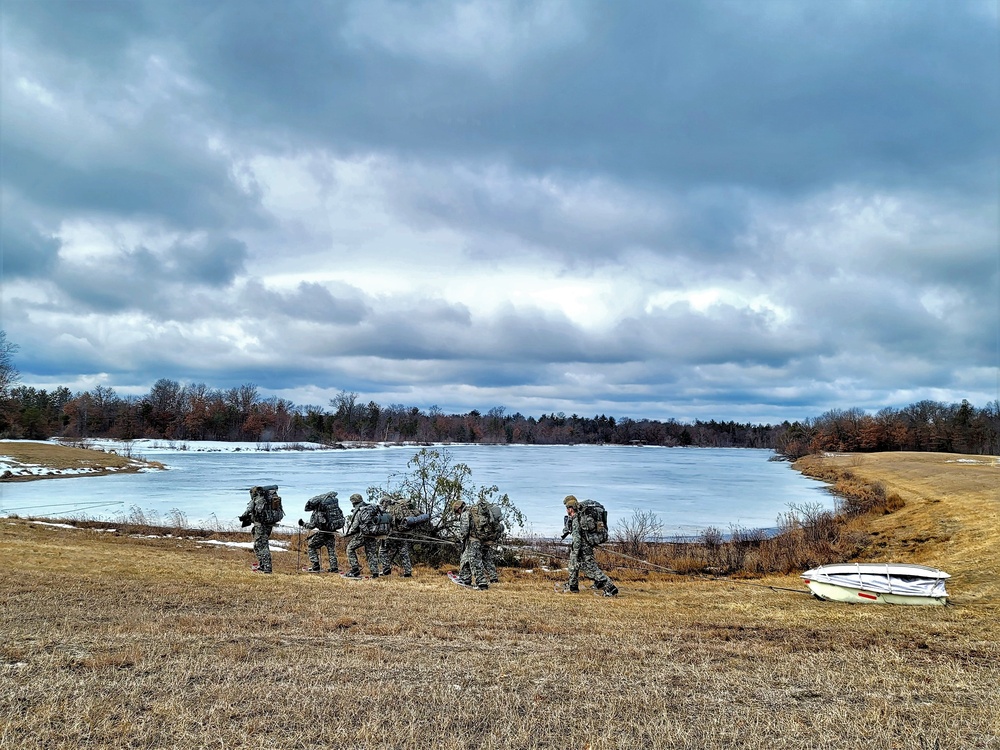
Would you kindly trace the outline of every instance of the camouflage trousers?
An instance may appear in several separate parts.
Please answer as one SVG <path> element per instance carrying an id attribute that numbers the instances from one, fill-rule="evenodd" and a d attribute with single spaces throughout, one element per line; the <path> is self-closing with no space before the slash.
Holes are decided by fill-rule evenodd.
<path id="1" fill-rule="evenodd" d="M 329 558 L 329 572 L 338 572 L 338 563 L 336 555 L 336 536 L 334 532 L 328 532 L 318 531 L 309 537 L 307 548 L 307 555 L 313 569 L 320 569 L 320 550 L 325 547 Z"/>
<path id="2" fill-rule="evenodd" d="M 606 574 L 601 570 L 596 561 L 593 546 L 582 542 L 577 550 L 576 546 L 571 552 L 569 563 L 569 586 L 578 586 L 579 576 L 581 572 L 595 583 L 598 588 L 603 588 L 610 580 Z"/>
<path id="3" fill-rule="evenodd" d="M 271 554 L 269 548 L 269 539 L 273 529 L 272 525 L 260 523 L 254 523 L 252 529 L 253 545 L 253 549 L 258 561 L 259 571 L 268 573 L 272 572 L 272 563 Z"/>
<path id="4" fill-rule="evenodd" d="M 378 540 L 374 537 L 357 534 L 350 537 L 347 546 L 347 556 L 351 572 L 360 573 L 361 567 L 357 552 L 359 548 L 363 548 L 369 572 L 373 577 L 379 576 L 379 569 Z"/>
<path id="5" fill-rule="evenodd" d="M 466 541 L 460 559 L 459 580 L 465 584 L 471 584 L 474 576 L 476 584 L 488 583 L 488 580 L 484 566 L 483 555 L 484 546 L 480 540 L 470 536 Z"/>
<path id="6" fill-rule="evenodd" d="M 381 541 L 379 550 L 382 575 L 390 575 L 393 561 L 398 558 L 403 574 L 412 575 L 412 566 L 410 554 L 410 541 L 402 538 L 386 538 Z"/>
<path id="7" fill-rule="evenodd" d="M 496 550 L 494 546 L 489 544 L 482 544 L 482 556 L 484 571 L 487 577 L 491 583 L 495 583 L 499 582 L 499 577 L 496 565 Z"/>

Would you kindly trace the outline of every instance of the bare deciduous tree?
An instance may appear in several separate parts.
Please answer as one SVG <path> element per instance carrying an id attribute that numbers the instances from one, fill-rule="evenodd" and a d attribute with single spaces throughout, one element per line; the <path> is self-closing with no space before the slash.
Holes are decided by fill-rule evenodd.
<path id="1" fill-rule="evenodd" d="M 7 341 L 6 331 L 0 330 L 0 397 L 6 397 L 10 389 L 20 381 L 20 374 L 13 362 L 13 354 L 17 352 L 19 348 L 17 344 Z"/>
<path id="2" fill-rule="evenodd" d="M 618 549 L 625 554 L 637 557 L 643 557 L 647 552 L 649 543 L 657 539 L 662 535 L 663 525 L 656 513 L 650 510 L 634 509 L 631 516 L 621 520 L 616 524 L 612 532 L 612 540 L 618 545 Z"/>

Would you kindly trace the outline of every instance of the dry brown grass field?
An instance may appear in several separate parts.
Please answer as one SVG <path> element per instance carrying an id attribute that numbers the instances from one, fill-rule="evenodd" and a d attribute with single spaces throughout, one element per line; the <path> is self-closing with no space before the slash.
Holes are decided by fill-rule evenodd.
<path id="1" fill-rule="evenodd" d="M 62 477 L 71 477 L 75 475 L 56 473 L 63 471 L 85 472 L 89 476 L 94 476 L 112 473 L 129 473 L 136 472 L 144 468 L 163 468 L 162 463 L 131 458 L 114 453 L 46 442 L 0 441 L 0 456 L 6 457 L 15 466 L 45 466 L 50 472 L 46 474 L 19 475 L 15 470 L 11 476 L 0 477 L 0 481 L 26 481 Z"/>
<path id="2" fill-rule="evenodd" d="M 1000 468 L 995 459 L 920 453 L 826 457 L 811 473 L 840 465 L 901 495 L 903 509 L 868 521 L 873 537 L 869 558 L 932 564 L 952 573 L 948 608 L 828 604 L 782 588 L 806 590 L 795 576 L 736 582 L 614 572 L 623 592 L 617 600 L 552 592 L 564 574 L 505 569 L 500 584 L 485 592 L 469 592 L 448 582 L 442 571 L 418 567 L 414 577 L 351 582 L 338 576 L 298 574 L 296 552 L 276 553 L 274 576 L 250 572 L 251 553 L 190 538 L 150 538 L 86 529 L 67 529 L 20 519 L 0 519 L 0 748 L 204 748 L 1000 748 L 1000 660 L 997 519 Z"/>

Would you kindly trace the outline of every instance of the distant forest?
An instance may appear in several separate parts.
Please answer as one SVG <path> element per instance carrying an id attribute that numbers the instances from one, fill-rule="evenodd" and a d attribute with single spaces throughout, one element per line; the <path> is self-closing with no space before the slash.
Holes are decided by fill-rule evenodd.
<path id="1" fill-rule="evenodd" d="M 49 391 L 22 386 L 3 388 L 0 401 L 0 437 L 33 439 L 102 437 L 126 440 L 148 438 L 181 441 L 315 442 L 332 445 L 350 441 L 373 442 L 452 442 L 456 443 L 603 444 L 755 448 L 772 449 L 787 459 L 822 451 L 930 451 L 1000 455 L 1000 401 L 978 409 L 964 400 L 959 405 L 922 401 L 900 409 L 885 408 L 873 416 L 860 409 L 834 410 L 813 419 L 773 425 L 710 420 L 691 423 L 557 413 L 528 417 L 498 405 L 483 413 L 446 414 L 435 406 L 425 410 L 398 404 L 360 403 L 357 393 L 342 391 L 327 406 L 298 406 L 277 397 L 262 398 L 254 383 L 219 391 L 202 384 L 183 385 L 170 379 L 159 379 L 145 396 L 118 396 L 113 389 L 100 386 L 84 393 L 71 393 L 65 386 Z"/>

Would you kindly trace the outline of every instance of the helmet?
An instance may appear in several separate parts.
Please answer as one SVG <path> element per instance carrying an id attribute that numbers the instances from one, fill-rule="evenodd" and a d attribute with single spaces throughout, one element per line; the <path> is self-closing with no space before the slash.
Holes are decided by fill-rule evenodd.
<path id="1" fill-rule="evenodd" d="M 351 503 L 355 505 L 363 501 L 362 495 L 355 493 L 350 496 Z"/>
<path id="2" fill-rule="evenodd" d="M 319 506 L 319 502 L 314 498 L 307 500 L 305 507 L 305 511 L 313 511 L 318 510 Z"/>
<path id="3" fill-rule="evenodd" d="M 564 505 L 567 507 L 574 507 L 578 506 L 578 502 L 577 498 L 573 495 L 567 495 L 564 500 Z"/>

